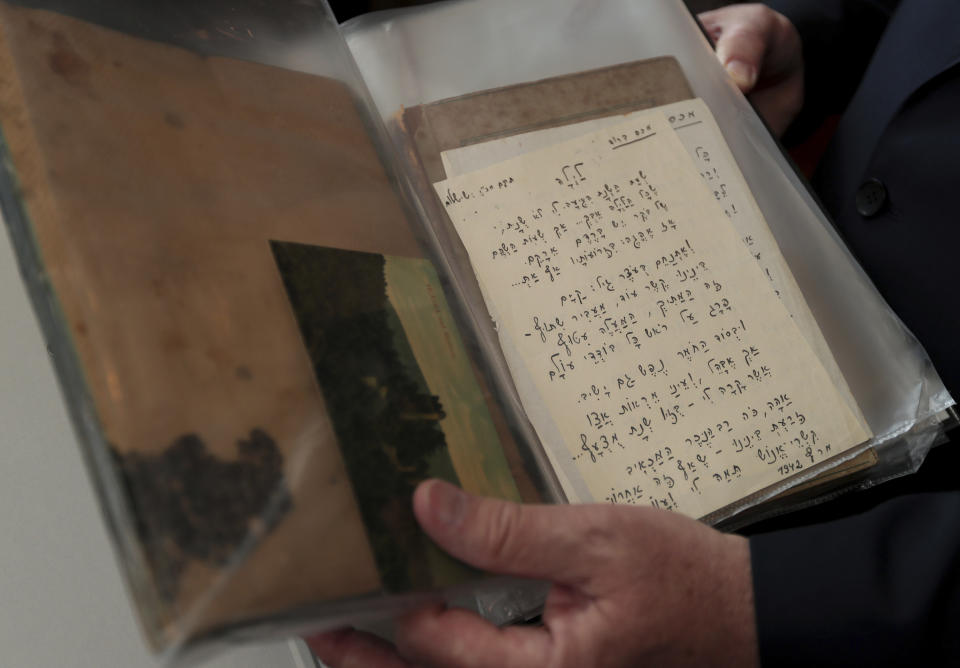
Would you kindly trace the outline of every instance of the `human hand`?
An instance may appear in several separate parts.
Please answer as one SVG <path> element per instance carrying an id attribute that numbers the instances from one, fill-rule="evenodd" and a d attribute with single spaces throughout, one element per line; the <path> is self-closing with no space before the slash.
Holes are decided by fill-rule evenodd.
<path id="1" fill-rule="evenodd" d="M 743 92 L 748 95 L 759 113 L 778 137 L 784 132 L 799 112 L 804 98 L 802 45 L 799 35 L 789 19 L 762 4 L 737 4 L 706 12 L 698 16 L 716 46 L 717 57 Z"/>
<path id="2" fill-rule="evenodd" d="M 443 548 L 456 557 L 485 571 L 552 581 L 541 628 L 521 627 L 497 628 L 469 611 L 433 606 L 414 612 L 397 623 L 397 649 L 365 633 L 349 630 L 320 635 L 307 640 L 320 659 L 334 668 L 408 668 L 414 665 L 442 668 L 559 668 L 659 666 L 758 666 L 748 544 L 744 538 L 724 534 L 680 515 L 654 509 L 608 505 L 558 506 L 527 506 L 471 496 L 444 482 L 430 481 L 419 486 L 414 497 L 414 512 L 426 532 Z"/>

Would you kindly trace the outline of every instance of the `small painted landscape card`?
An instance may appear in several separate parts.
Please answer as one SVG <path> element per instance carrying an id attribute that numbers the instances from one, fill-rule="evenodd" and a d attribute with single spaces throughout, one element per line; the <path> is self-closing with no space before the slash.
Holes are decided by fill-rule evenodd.
<path id="1" fill-rule="evenodd" d="M 520 500 L 519 494 L 488 409 L 432 265 L 427 261 L 293 243 L 272 242 L 272 249 L 328 411 L 360 509 L 384 588 L 389 591 L 450 584 L 471 573 L 438 551 L 418 529 L 409 501 L 417 483 L 429 477 L 440 477 L 477 493 Z"/>

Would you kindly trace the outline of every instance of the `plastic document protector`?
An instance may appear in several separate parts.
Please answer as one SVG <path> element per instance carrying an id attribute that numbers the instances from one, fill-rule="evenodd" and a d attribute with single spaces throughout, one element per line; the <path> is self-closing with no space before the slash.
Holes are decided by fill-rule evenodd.
<path id="1" fill-rule="evenodd" d="M 2 170 L 0 205 L 147 642 L 168 661 L 199 656 L 224 642 L 383 620 L 426 599 L 441 597 L 504 623 L 528 617 L 542 600 L 543 586 L 490 579 L 445 555 L 418 530 L 409 502 L 418 481 L 437 476 L 478 494 L 526 502 L 607 502 L 651 505 L 727 523 L 914 469 L 940 431 L 940 414 L 953 403 L 919 345 L 877 294 L 745 100 L 728 80 L 696 24 L 679 0 L 452 2 L 370 15 L 338 27 L 325 3 L 207 3 L 191 6 L 54 1 L 0 3 Z"/>

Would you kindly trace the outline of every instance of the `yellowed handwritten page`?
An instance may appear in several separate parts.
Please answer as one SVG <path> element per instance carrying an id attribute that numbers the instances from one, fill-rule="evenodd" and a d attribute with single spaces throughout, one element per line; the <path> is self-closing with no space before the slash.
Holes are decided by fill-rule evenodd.
<path id="1" fill-rule="evenodd" d="M 702 516 L 828 459 L 868 437 L 794 323 L 665 118 L 660 113 L 639 116 L 623 124 L 527 154 L 436 184 L 437 190 L 468 251 L 523 403 L 571 500 L 643 504 Z"/>
<path id="2" fill-rule="evenodd" d="M 531 132 L 458 148 L 441 153 L 441 158 L 448 178 L 480 169 L 527 152 L 555 144 L 656 111 L 662 112 L 693 160 L 701 177 L 762 269 L 845 401 L 866 429 L 865 421 L 807 303 L 788 266 L 707 105 L 701 99 L 695 98 L 621 116 L 614 116 Z"/>

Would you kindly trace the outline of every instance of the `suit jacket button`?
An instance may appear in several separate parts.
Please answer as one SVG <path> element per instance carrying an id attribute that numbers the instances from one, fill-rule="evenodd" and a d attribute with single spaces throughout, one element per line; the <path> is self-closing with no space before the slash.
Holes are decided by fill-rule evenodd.
<path id="1" fill-rule="evenodd" d="M 868 218 L 875 216 L 883 209 L 887 202 L 887 189 L 879 179 L 871 178 L 862 183 L 859 188 L 856 195 L 856 209 L 861 216 Z"/>

